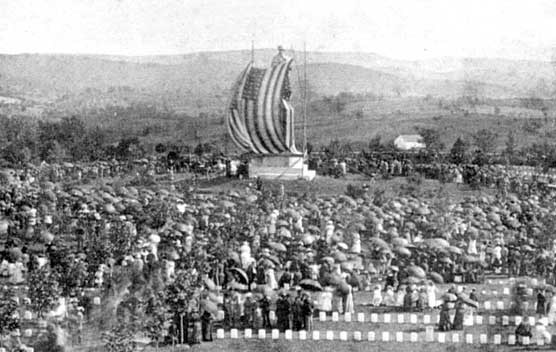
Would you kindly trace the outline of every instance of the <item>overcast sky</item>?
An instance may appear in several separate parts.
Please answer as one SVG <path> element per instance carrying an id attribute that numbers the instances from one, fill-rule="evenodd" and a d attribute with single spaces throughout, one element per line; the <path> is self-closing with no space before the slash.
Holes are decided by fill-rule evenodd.
<path id="1" fill-rule="evenodd" d="M 258 48 L 282 46 L 301 49 L 305 40 L 308 50 L 336 51 L 366 51 L 401 59 L 418 59 L 447 56 L 458 57 L 497 57 L 550 60 L 556 48 L 556 0 L 333 0 L 31 0 L 0 0 L 0 53 L 75 53 L 137 55 L 179 54 L 198 51 L 249 49 L 252 38 Z"/>

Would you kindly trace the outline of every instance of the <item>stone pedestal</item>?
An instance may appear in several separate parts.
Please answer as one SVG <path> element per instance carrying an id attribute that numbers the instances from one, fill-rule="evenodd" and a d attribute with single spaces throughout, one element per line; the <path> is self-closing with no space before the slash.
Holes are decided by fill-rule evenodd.
<path id="1" fill-rule="evenodd" d="M 303 155 L 288 154 L 280 155 L 260 155 L 253 156 L 249 162 L 248 169 L 250 178 L 254 178 L 282 180 L 295 180 L 299 179 L 312 180 L 316 177 L 316 171 L 308 169 L 308 165 L 304 163 Z"/>

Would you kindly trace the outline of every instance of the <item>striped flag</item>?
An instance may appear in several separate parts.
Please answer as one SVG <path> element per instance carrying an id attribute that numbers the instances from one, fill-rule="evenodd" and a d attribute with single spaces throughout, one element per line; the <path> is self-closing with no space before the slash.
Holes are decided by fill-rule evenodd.
<path id="1" fill-rule="evenodd" d="M 294 131 L 294 110 L 288 101 L 290 93 L 288 74 L 293 60 L 289 59 L 268 69 L 253 68 L 251 62 L 242 73 L 234 85 L 232 96 L 228 111 L 227 121 L 228 133 L 236 145 L 244 151 L 260 154 L 269 154 L 290 153 L 299 154 L 295 146 Z"/>

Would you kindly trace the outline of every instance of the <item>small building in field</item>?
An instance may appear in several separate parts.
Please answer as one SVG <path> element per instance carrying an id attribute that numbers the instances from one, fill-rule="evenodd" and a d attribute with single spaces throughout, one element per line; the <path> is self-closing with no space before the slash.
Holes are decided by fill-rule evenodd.
<path id="1" fill-rule="evenodd" d="M 423 138 L 419 135 L 400 135 L 394 140 L 394 144 L 397 149 L 402 150 L 409 150 L 422 149 L 426 147 L 423 141 Z"/>

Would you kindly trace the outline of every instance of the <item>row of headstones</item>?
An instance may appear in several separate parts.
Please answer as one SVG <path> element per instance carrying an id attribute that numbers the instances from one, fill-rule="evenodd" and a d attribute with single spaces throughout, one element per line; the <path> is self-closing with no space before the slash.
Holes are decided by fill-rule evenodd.
<path id="1" fill-rule="evenodd" d="M 465 343 L 470 344 L 476 343 L 485 344 L 501 344 L 516 345 L 516 338 L 515 334 L 508 334 L 506 339 L 503 339 L 501 334 L 494 334 L 489 338 L 489 334 L 473 334 L 449 333 L 441 332 L 435 333 L 431 326 L 426 331 L 424 341 L 419 341 L 419 334 L 415 332 L 408 333 L 384 331 L 378 334 L 373 331 L 367 332 L 366 341 L 371 342 L 428 342 L 449 343 L 463 343 L 462 337 L 465 337 Z M 345 331 L 337 331 L 327 330 L 322 336 L 320 331 L 315 331 L 309 332 L 302 330 L 297 333 L 297 340 L 318 340 L 323 339 L 331 341 L 337 339 L 341 341 L 364 341 L 364 334 L 360 331 L 355 331 L 351 332 Z M 272 330 L 270 336 L 267 336 L 267 331 L 263 329 L 258 329 L 256 337 L 253 333 L 253 329 L 245 329 L 241 337 L 238 329 L 230 329 L 229 338 L 234 339 L 250 339 L 252 338 L 265 339 L 269 337 L 274 340 L 280 339 L 281 333 L 276 329 Z M 537 345 L 551 344 L 552 337 L 539 336 L 535 339 Z M 283 337 L 287 340 L 295 340 L 293 330 L 286 330 Z M 226 333 L 224 329 L 218 329 L 216 333 L 217 339 L 226 339 Z M 519 342 L 525 345 L 531 344 L 531 339 L 528 337 L 524 337 Z"/>
<path id="2" fill-rule="evenodd" d="M 419 324 L 438 324 L 440 317 L 438 313 L 433 315 L 427 314 L 422 315 L 402 313 L 398 314 L 388 313 L 379 314 L 375 313 L 370 314 L 369 320 L 364 313 L 355 313 L 357 314 L 346 313 L 341 315 L 337 312 L 333 312 L 329 321 L 335 322 L 339 322 L 341 316 L 344 322 L 355 322 L 362 323 L 366 322 L 377 323 Z M 524 319 L 520 316 L 502 316 L 499 320 L 497 316 L 488 316 L 488 321 L 484 315 L 466 315 L 464 321 L 464 325 L 468 326 L 488 324 L 489 325 L 495 325 L 500 321 L 501 325 L 506 326 L 510 325 L 511 320 L 517 327 Z M 329 318 L 326 312 L 319 312 L 319 322 L 326 322 Z M 219 311 L 215 320 L 224 320 L 224 311 Z M 528 321 L 530 325 L 535 325 L 536 320 L 534 316 L 529 316 Z M 276 321 L 276 315 L 274 311 L 270 311 L 269 316 L 271 321 Z"/>
<path id="3" fill-rule="evenodd" d="M 502 295 L 509 296 L 511 293 L 511 291 L 509 287 L 503 287 L 501 291 L 493 289 L 485 289 L 481 291 L 481 294 L 484 296 L 497 296 Z M 365 291 L 372 291 L 371 288 L 366 288 Z"/>

